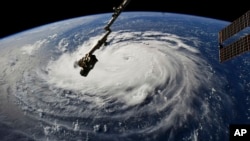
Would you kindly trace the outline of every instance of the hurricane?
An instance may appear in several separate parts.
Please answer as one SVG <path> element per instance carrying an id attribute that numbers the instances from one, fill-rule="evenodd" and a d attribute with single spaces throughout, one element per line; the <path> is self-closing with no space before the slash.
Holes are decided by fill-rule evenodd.
<path id="1" fill-rule="evenodd" d="M 223 136 L 225 127 L 224 122 L 221 120 L 223 116 L 220 112 L 225 106 L 229 107 L 230 101 L 220 87 L 219 79 L 196 47 L 200 42 L 198 38 L 182 37 L 174 34 L 164 33 L 156 31 L 134 32 L 127 30 L 113 32 L 110 36 L 107 45 L 102 47 L 95 52 L 98 62 L 86 78 L 80 75 L 80 68 L 73 68 L 74 61 L 80 58 L 94 46 L 101 36 L 94 36 L 85 41 L 80 45 L 76 47 L 73 51 L 69 51 L 61 46 L 57 46 L 53 51 L 45 49 L 41 51 L 43 55 L 37 59 L 29 55 L 29 67 L 18 68 L 23 71 L 18 75 L 19 81 L 12 85 L 12 90 L 8 93 L 13 93 L 18 100 L 18 104 L 25 113 L 33 119 L 40 121 L 40 125 L 43 129 L 42 133 L 49 140 L 71 139 L 90 140 L 131 140 L 145 138 L 149 140 L 156 139 L 160 140 L 159 135 L 168 133 L 167 140 L 173 140 L 180 137 L 183 140 L 197 140 L 199 135 L 205 135 L 209 130 L 210 138 L 214 134 L 218 136 Z M 21 49 L 21 53 L 32 54 L 32 51 L 26 47 Z M 41 44 L 46 44 L 46 40 L 32 45 L 37 47 Z M 57 57 L 49 57 L 43 54 L 57 54 Z M 210 131 L 213 128 L 214 133 Z M 215 128 L 219 125 L 220 128 Z"/>

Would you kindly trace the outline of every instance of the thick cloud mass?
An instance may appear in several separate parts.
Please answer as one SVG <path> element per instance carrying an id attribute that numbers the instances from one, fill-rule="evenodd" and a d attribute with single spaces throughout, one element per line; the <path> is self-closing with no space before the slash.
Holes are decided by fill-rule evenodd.
<path id="1" fill-rule="evenodd" d="M 80 68 L 75 69 L 73 66 L 74 61 L 78 60 L 89 50 L 93 47 L 101 36 L 97 36 L 89 39 L 80 46 L 74 52 L 68 53 L 63 53 L 59 58 L 49 60 L 49 63 L 38 69 L 31 70 L 27 71 L 23 74 L 22 79 L 18 84 L 16 89 L 17 93 L 16 95 L 21 101 L 23 109 L 27 111 L 36 118 L 41 119 L 49 125 L 43 128 L 46 135 L 55 134 L 63 129 L 70 131 L 75 131 L 92 134 L 98 132 L 95 136 L 108 132 L 107 139 L 113 133 L 112 139 L 120 137 L 124 137 L 138 133 L 148 134 L 160 131 L 170 131 L 169 138 L 179 133 L 173 131 L 188 124 L 194 123 L 194 129 L 189 133 L 195 141 L 198 135 L 198 131 L 203 130 L 202 126 L 211 125 L 211 112 L 213 112 L 213 119 L 219 119 L 217 113 L 219 109 L 214 109 L 210 103 L 211 95 L 220 92 L 213 83 L 216 79 L 196 48 L 186 44 L 186 40 L 196 45 L 200 42 L 196 39 L 184 38 L 174 35 L 152 31 L 144 32 L 121 31 L 112 33 L 109 44 L 96 51 L 95 54 L 99 60 L 94 68 L 86 78 L 79 75 Z M 221 123 L 213 120 L 213 125 Z"/>
<path id="2" fill-rule="evenodd" d="M 201 72 L 199 67 L 205 63 L 197 55 L 198 51 L 182 42 L 180 38 L 175 36 L 156 32 L 140 33 L 134 33 L 124 32 L 112 34 L 115 38 L 109 45 L 96 52 L 99 61 L 88 77 L 79 77 L 79 69 L 72 68 L 72 62 L 78 58 L 82 57 L 82 53 L 86 53 L 100 37 L 96 37 L 88 41 L 73 54 L 64 54 L 57 60 L 50 63 L 48 67 L 49 76 L 47 80 L 52 84 L 60 88 L 72 90 L 81 93 L 80 97 L 84 97 L 84 99 L 93 102 L 92 104 L 100 108 L 104 106 L 108 102 L 122 104 L 122 109 L 143 103 L 147 97 L 151 97 L 158 93 L 160 97 L 166 100 L 170 98 L 170 102 L 155 100 L 155 104 L 162 108 L 163 108 L 178 96 L 188 94 L 192 95 L 193 92 L 199 88 L 200 83 L 205 81 L 206 72 Z M 94 99 L 85 97 L 86 93 L 97 97 Z"/>

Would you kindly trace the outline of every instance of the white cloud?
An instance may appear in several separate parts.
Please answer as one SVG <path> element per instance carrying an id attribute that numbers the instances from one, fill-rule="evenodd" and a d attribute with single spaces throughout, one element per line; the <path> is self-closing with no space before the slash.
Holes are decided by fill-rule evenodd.
<path id="1" fill-rule="evenodd" d="M 46 43 L 49 42 L 45 39 L 37 41 L 33 44 L 28 44 L 22 47 L 21 48 L 21 52 L 24 54 L 32 55 L 32 54 Z"/>

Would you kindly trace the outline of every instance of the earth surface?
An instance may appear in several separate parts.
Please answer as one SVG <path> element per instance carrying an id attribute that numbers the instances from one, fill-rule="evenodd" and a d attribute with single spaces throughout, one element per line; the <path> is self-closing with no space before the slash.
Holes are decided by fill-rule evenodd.
<path id="1" fill-rule="evenodd" d="M 80 68 L 73 68 L 74 62 L 82 57 L 92 48 L 105 32 L 103 28 L 111 17 L 111 13 L 81 17 L 58 22 L 46 25 L 7 37 L 0 40 L 0 141 L 14 140 L 19 141 L 42 141 L 46 140 L 53 141 L 145 141 L 194 141 L 198 140 L 209 141 L 220 141 L 229 139 L 229 125 L 235 123 L 250 123 L 250 75 L 249 71 L 250 65 L 250 55 L 246 54 L 224 63 L 219 63 L 217 33 L 231 23 L 208 18 L 168 13 L 140 12 L 123 12 L 111 27 L 112 32 L 109 37 L 107 46 L 102 47 L 94 53 L 99 60 L 86 78 L 79 75 Z"/>

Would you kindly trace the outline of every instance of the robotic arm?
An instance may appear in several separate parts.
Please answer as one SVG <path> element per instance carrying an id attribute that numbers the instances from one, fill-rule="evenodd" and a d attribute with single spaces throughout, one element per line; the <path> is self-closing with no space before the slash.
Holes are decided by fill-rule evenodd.
<path id="1" fill-rule="evenodd" d="M 120 14 L 125 8 L 131 0 L 125 0 L 116 8 L 112 8 L 114 9 L 114 13 L 113 13 L 112 17 L 108 23 L 104 28 L 105 31 L 106 29 L 106 32 L 103 37 L 99 40 L 98 41 L 96 45 L 81 59 L 80 60 L 75 62 L 74 67 L 76 67 L 78 66 L 82 68 L 80 72 L 81 75 L 85 77 L 87 76 L 90 71 L 91 70 L 93 69 L 97 61 L 98 61 L 95 55 L 93 55 L 94 52 L 102 46 L 102 45 L 106 43 L 108 37 L 111 32 L 111 31 L 110 27 L 118 17 Z"/>

